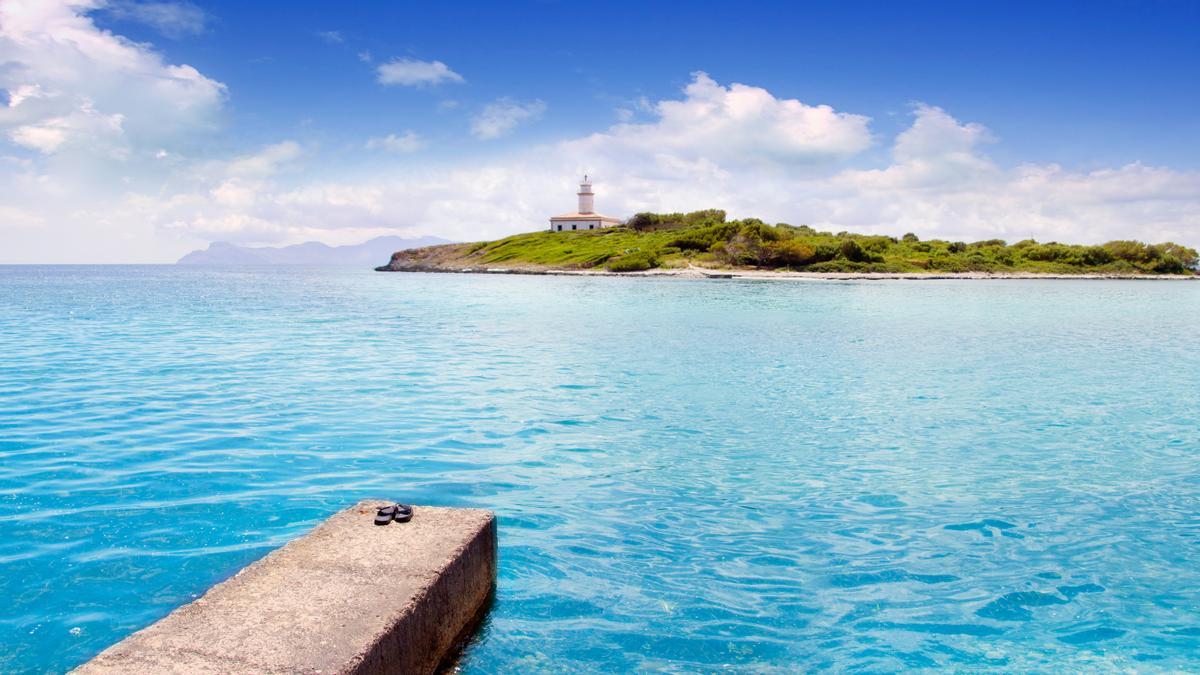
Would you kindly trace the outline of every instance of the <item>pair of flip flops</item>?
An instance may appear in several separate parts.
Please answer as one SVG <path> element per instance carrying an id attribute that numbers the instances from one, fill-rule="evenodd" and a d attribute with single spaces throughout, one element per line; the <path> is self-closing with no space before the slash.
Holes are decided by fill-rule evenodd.
<path id="1" fill-rule="evenodd" d="M 397 503 L 379 508 L 375 520 L 375 525 L 387 525 L 394 520 L 394 521 L 402 523 L 410 521 L 413 515 L 413 510 L 411 506 Z"/>

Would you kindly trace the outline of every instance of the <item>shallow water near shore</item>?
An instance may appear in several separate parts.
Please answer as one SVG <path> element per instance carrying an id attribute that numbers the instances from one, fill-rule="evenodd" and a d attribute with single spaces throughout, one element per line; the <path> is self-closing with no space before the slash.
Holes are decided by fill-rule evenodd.
<path id="1" fill-rule="evenodd" d="M 1200 340 L 1193 328 L 1200 306 L 1200 284 L 1073 280 L 798 282 L 416 274 L 304 268 L 0 267 L 0 645 L 0 672 L 63 671 L 159 617 L 364 496 L 493 509 L 500 515 L 500 585 L 491 615 L 460 665 L 466 673 L 659 670 L 666 672 L 950 669 L 1011 671 L 1200 670 Z"/>

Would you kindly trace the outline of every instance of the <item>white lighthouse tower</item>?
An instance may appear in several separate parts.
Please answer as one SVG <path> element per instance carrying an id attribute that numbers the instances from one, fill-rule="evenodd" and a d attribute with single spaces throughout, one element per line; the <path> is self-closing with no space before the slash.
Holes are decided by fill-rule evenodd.
<path id="1" fill-rule="evenodd" d="M 581 214 L 589 214 L 593 213 L 594 203 L 594 194 L 592 190 L 592 185 L 585 173 L 583 180 L 580 185 L 580 190 L 577 194 L 578 198 L 578 212 Z"/>
<path id="2" fill-rule="evenodd" d="M 601 215 L 594 212 L 594 194 L 592 190 L 592 184 L 586 174 L 579 186 L 577 212 L 554 216 L 550 218 L 550 230 L 555 232 L 582 230 L 591 230 L 614 226 L 620 223 L 619 219 L 613 217 Z"/>

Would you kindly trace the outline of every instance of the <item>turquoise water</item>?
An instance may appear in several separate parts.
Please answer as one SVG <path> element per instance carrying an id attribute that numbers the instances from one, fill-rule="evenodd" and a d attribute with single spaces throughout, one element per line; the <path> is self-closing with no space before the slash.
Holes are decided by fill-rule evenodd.
<path id="1" fill-rule="evenodd" d="M 917 668 L 1021 670 L 1200 670 L 1200 349 L 1200 283 L 1053 281 L 819 283 L 384 274 L 355 270 L 209 270 L 166 267 L 0 268 L 0 671 L 62 671 L 155 619 L 359 497 L 382 496 L 421 503 L 495 508 L 500 515 L 501 561 L 498 597 L 487 625 L 462 662 L 466 673 L 557 671 L 890 671 Z"/>

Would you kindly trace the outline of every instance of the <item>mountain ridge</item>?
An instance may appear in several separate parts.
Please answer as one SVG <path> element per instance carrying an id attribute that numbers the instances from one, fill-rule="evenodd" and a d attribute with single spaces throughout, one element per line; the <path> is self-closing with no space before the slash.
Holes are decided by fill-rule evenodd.
<path id="1" fill-rule="evenodd" d="M 408 238 L 392 235 L 384 235 L 358 244 L 338 246 L 332 246 L 314 241 L 279 247 L 250 247 L 222 241 L 209 243 L 208 248 L 193 251 L 181 257 L 175 264 L 182 265 L 358 265 L 375 266 L 381 258 L 385 259 L 396 251 L 400 250 L 452 243 L 450 240 L 434 236 Z"/>

